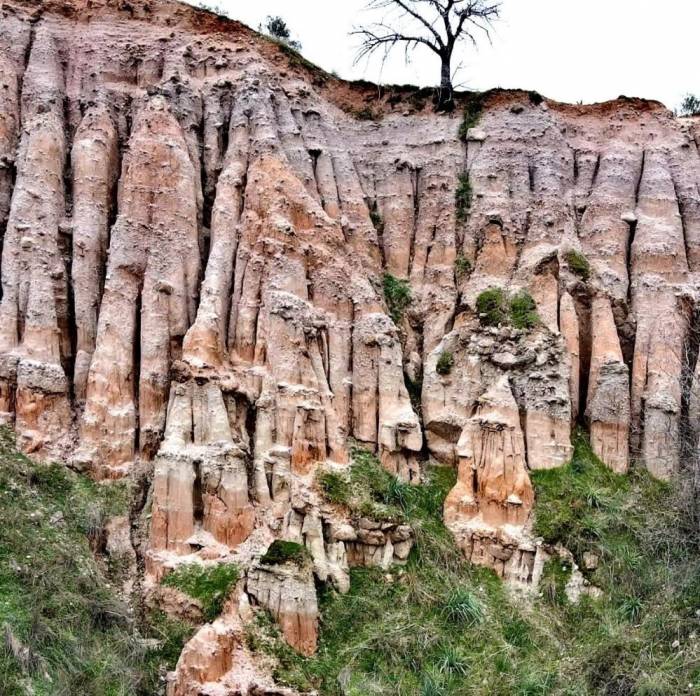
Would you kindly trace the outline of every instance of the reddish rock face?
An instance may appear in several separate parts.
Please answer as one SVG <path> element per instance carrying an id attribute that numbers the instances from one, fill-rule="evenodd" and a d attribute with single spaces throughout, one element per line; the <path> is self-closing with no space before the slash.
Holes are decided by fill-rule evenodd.
<path id="1" fill-rule="evenodd" d="M 0 278 L 0 419 L 14 426 L 25 451 L 70 462 L 97 479 L 145 476 L 143 553 L 148 585 L 177 563 L 235 558 L 249 568 L 274 537 L 295 540 L 311 552 L 315 577 L 347 590 L 349 566 L 405 562 L 412 544 L 411 529 L 348 519 L 324 503 L 314 482 L 320 467 L 346 468 L 350 438 L 375 451 L 385 468 L 404 480 L 420 485 L 422 463 L 431 458 L 459 468 L 459 482 L 446 503 L 445 517 L 468 557 L 519 583 L 535 582 L 538 553 L 529 534 L 532 491 L 528 471 L 561 466 L 571 457 L 570 428 L 584 421 L 598 457 L 620 473 L 635 459 L 661 479 L 673 476 L 700 432 L 696 325 L 700 252 L 700 127 L 698 119 L 677 119 L 658 104 L 628 99 L 589 107 L 529 103 L 526 93 L 496 91 L 487 99 L 476 130 L 459 140 L 460 117 L 377 100 L 376 94 L 289 63 L 288 56 L 241 25 L 167 0 L 116 2 L 105 0 L 6 0 L 0 9 Z M 484 325 L 476 300 L 488 288 L 500 288 L 506 298 L 528 291 L 537 305 L 538 324 L 525 329 Z M 305 653 L 313 649 L 312 613 L 278 609 L 289 634 Z M 407 283 L 412 299 L 401 312 L 383 292 L 384 274 Z M 455 192 L 467 172 L 472 192 L 470 211 L 456 211 Z M 351 112 L 374 99 L 379 121 L 359 121 Z M 589 274 L 571 267 L 571 252 L 587 257 Z M 217 656 L 211 674 L 231 671 Z M 181 673 L 199 662 L 194 652 L 183 663 Z M 220 634 L 201 637 L 219 645 Z M 203 672 L 192 683 L 211 682 Z"/>
<path id="2" fill-rule="evenodd" d="M 694 302 L 693 270 L 700 253 L 696 125 L 673 118 L 656 104 L 630 101 L 590 109 L 527 103 L 519 92 L 492 96 L 466 149 L 456 138 L 457 118 L 389 113 L 379 123 L 359 123 L 336 107 L 347 95 L 331 81 L 310 89 L 302 72 L 281 65 L 282 57 L 244 28 L 162 0 L 120 8 L 110 3 L 45 2 L 35 17 L 36 4 L 15 0 L 4 5 L 0 65 L 5 93 L 0 111 L 0 224 L 4 230 L 0 346 L 0 407 L 30 450 L 72 456 L 99 477 L 124 476 L 136 461 L 155 459 L 167 428 L 173 365 L 180 364 L 178 380 L 219 380 L 224 398 L 245 408 L 256 499 L 273 499 L 262 472 L 277 467 L 303 479 L 327 460 L 346 462 L 345 440 L 349 435 L 376 448 L 387 468 L 408 480 L 416 480 L 425 424 L 429 452 L 454 463 L 458 436 L 489 381 L 458 387 L 466 373 L 450 378 L 462 395 L 434 415 L 443 387 L 433 384 L 431 356 L 453 326 L 466 326 L 479 292 L 490 286 L 530 290 L 544 328 L 563 339 L 570 403 L 567 414 L 532 406 L 531 392 L 515 389 L 534 466 L 557 466 L 568 457 L 567 427 L 580 411 L 590 421 L 597 450 L 618 470 L 626 467 L 625 428 L 634 450 L 658 476 L 669 476 L 678 466 L 683 373 L 688 369 L 680 359 L 689 331 L 687 301 Z M 603 414 L 611 385 L 598 386 L 597 334 L 620 346 L 615 362 L 631 371 L 629 413 Z M 414 302 L 396 327 L 389 317 L 379 282 L 384 271 L 409 281 Z M 466 165 L 473 193 L 470 215 L 457 219 L 453 192 Z M 571 248 L 588 257 L 592 277 L 578 281 L 565 261 Z M 405 387 L 404 373 L 424 383 L 422 413 L 417 413 Z M 611 315 L 599 331 L 594 298 L 609 300 Z M 470 260 L 471 273 L 454 273 L 457 256 Z"/>

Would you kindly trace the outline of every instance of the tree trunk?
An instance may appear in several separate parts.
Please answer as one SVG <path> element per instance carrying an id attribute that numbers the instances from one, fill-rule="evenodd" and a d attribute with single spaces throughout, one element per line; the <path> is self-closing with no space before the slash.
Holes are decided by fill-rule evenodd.
<path id="1" fill-rule="evenodd" d="M 437 109 L 440 111 L 450 111 L 454 108 L 453 93 L 453 89 L 451 79 L 451 55 L 444 54 L 441 58 L 441 79 L 438 98 Z"/>

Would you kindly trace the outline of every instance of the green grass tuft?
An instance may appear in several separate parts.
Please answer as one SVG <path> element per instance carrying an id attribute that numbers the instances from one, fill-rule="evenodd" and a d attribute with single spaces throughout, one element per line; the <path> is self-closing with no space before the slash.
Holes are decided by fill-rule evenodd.
<path id="1" fill-rule="evenodd" d="M 193 598 L 201 602 L 204 619 L 209 622 L 214 620 L 222 611 L 224 602 L 231 587 L 235 585 L 239 578 L 239 569 L 233 564 L 221 564 L 208 567 L 196 563 L 192 563 L 179 567 L 165 577 L 162 584 L 169 587 L 177 588 Z"/>
<path id="2" fill-rule="evenodd" d="M 472 188 L 470 180 L 469 173 L 465 171 L 459 175 L 455 198 L 457 220 L 461 222 L 466 220 L 472 203 Z"/>
<path id="3" fill-rule="evenodd" d="M 522 290 L 512 297 L 511 297 L 509 305 L 510 321 L 515 328 L 522 329 L 530 329 L 536 326 L 539 322 L 539 318 L 536 311 L 536 303 L 530 294 L 526 291 Z"/>
<path id="4" fill-rule="evenodd" d="M 469 627 L 473 626 L 482 622 L 484 618 L 484 611 L 482 605 L 472 592 L 466 589 L 457 588 L 449 597 L 443 609 L 444 616 L 453 623 L 460 624 Z"/>
<path id="5" fill-rule="evenodd" d="M 397 325 L 401 322 L 406 309 L 410 306 L 412 299 L 412 295 L 409 283 L 405 280 L 399 279 L 386 272 L 383 277 L 383 287 L 385 299 L 389 310 L 390 315 Z"/>
<path id="6" fill-rule="evenodd" d="M 260 560 L 261 564 L 274 566 L 275 565 L 282 565 L 286 563 L 293 563 L 301 567 L 307 564 L 310 559 L 310 555 L 307 549 L 302 545 L 296 542 L 280 540 L 275 540 L 270 546 Z"/>
<path id="7" fill-rule="evenodd" d="M 585 281 L 589 280 L 591 272 L 590 265 L 586 257 L 582 253 L 572 250 L 565 255 L 566 262 L 571 272 L 578 276 Z"/>

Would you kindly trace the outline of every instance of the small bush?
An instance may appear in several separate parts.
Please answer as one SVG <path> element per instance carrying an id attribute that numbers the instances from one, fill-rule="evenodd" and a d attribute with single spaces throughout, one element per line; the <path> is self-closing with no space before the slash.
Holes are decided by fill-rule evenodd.
<path id="1" fill-rule="evenodd" d="M 235 564 L 222 564 L 210 567 L 206 567 L 196 563 L 191 563 L 178 568 L 166 576 L 162 585 L 177 588 L 202 603 L 203 615 L 206 621 L 213 621 L 222 611 L 224 602 L 230 589 L 239 580 L 239 570 Z"/>
<path id="2" fill-rule="evenodd" d="M 454 364 L 454 359 L 453 354 L 449 351 L 443 351 L 440 355 L 437 362 L 436 369 L 437 373 L 444 376 L 450 373 Z"/>
<path id="3" fill-rule="evenodd" d="M 687 94 L 682 101 L 679 111 L 679 116 L 695 116 L 700 115 L 700 98 L 693 94 Z"/>
<path id="4" fill-rule="evenodd" d="M 539 92 L 532 90 L 528 92 L 528 96 L 530 103 L 536 106 L 541 104 L 544 100 L 544 98 Z"/>
<path id="5" fill-rule="evenodd" d="M 443 608 L 443 614 L 450 622 L 470 626 L 478 624 L 484 619 L 484 612 L 483 607 L 473 593 L 465 589 L 457 589 L 451 594 Z"/>
<path id="6" fill-rule="evenodd" d="M 462 254 L 457 256 L 455 263 L 455 272 L 458 280 L 471 273 L 472 268 L 472 264 L 470 260 Z"/>
<path id="7" fill-rule="evenodd" d="M 530 294 L 526 291 L 521 291 L 510 299 L 510 318 L 514 327 L 520 329 L 530 329 L 537 325 L 539 319 L 536 310 L 536 303 Z"/>
<path id="8" fill-rule="evenodd" d="M 359 120 L 364 121 L 375 121 L 380 120 L 380 115 L 377 111 L 376 113 L 371 107 L 367 106 L 353 112 L 355 117 Z"/>
<path id="9" fill-rule="evenodd" d="M 462 141 L 466 141 L 468 132 L 470 129 L 475 127 L 478 123 L 482 113 L 484 105 L 484 99 L 485 95 L 481 93 L 471 93 L 464 108 L 464 116 L 459 131 L 458 136 Z"/>
<path id="10" fill-rule="evenodd" d="M 480 321 L 485 326 L 495 326 L 506 323 L 507 318 L 505 294 L 501 288 L 489 288 L 478 295 L 476 302 L 476 306 Z"/>
<path id="11" fill-rule="evenodd" d="M 412 296 L 410 286 L 407 280 L 398 279 L 389 273 L 385 273 L 383 277 L 383 287 L 385 299 L 389 310 L 390 315 L 396 324 L 400 323 L 406 310 L 412 301 Z"/>
<path id="12" fill-rule="evenodd" d="M 568 266 L 572 273 L 580 277 L 582 280 L 587 281 L 590 277 L 590 265 L 586 257 L 582 254 L 574 250 L 571 250 L 566 254 L 565 259 Z"/>
<path id="13" fill-rule="evenodd" d="M 267 551 L 260 560 L 260 563 L 266 565 L 281 565 L 287 563 L 293 563 L 300 567 L 305 565 L 309 559 L 309 553 L 305 547 L 295 542 L 280 540 L 275 540 L 270 546 Z"/>
<path id="14" fill-rule="evenodd" d="M 477 297 L 476 306 L 480 321 L 485 326 L 511 325 L 519 329 L 530 329 L 536 326 L 539 321 L 534 300 L 528 292 L 523 290 L 508 299 L 501 288 L 489 288 Z"/>
<path id="15" fill-rule="evenodd" d="M 468 172 L 464 172 L 460 174 L 456 191 L 456 208 L 458 221 L 463 221 L 467 218 L 472 202 L 472 189 Z"/>

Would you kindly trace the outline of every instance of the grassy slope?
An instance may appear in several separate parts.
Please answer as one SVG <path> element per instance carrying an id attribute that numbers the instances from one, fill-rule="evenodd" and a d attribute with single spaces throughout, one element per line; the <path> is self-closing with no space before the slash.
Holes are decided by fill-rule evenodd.
<path id="1" fill-rule="evenodd" d="M 153 616 L 145 636 L 159 639 L 158 647 L 147 649 L 138 635 L 127 607 L 118 600 L 94 559 L 89 541 L 98 537 L 108 516 L 126 512 L 127 496 L 124 485 L 99 486 L 56 465 L 39 466 L 15 451 L 12 437 L 6 429 L 0 429 L 0 692 L 5 696 L 32 694 L 39 696 L 117 696 L 158 694 L 161 672 L 175 663 L 190 628 L 159 616 Z"/>
<path id="2" fill-rule="evenodd" d="M 319 655 L 306 660 L 284 647 L 265 618 L 250 636 L 252 646 L 270 651 L 278 660 L 277 679 L 301 689 L 318 688 L 321 694 L 482 695 L 607 694 L 667 694 L 700 693 L 699 650 L 692 633 L 700 628 L 696 612 L 700 607 L 700 555 L 676 510 L 673 490 L 640 474 L 622 478 L 611 473 L 594 458 L 583 435 L 578 434 L 573 462 L 559 471 L 537 473 L 537 531 L 551 543 L 564 542 L 580 560 L 585 551 L 597 552 L 602 562 L 589 579 L 606 591 L 602 600 L 584 599 L 577 607 L 569 604 L 562 590 L 570 570 L 556 562 L 549 565 L 541 596 L 530 606 L 512 600 L 493 574 L 465 565 L 440 520 L 441 503 L 452 484 L 453 472 L 435 468 L 428 486 L 419 490 L 396 483 L 365 455 L 356 456 L 354 468 L 370 469 L 374 502 L 401 510 L 417 530 L 417 545 L 407 566 L 387 573 L 363 569 L 352 570 L 352 590 L 344 597 L 326 588 L 321 596 L 322 622 Z M 354 508 L 359 498 L 337 480 L 320 479 L 323 487 L 341 502 L 349 499 Z"/>

